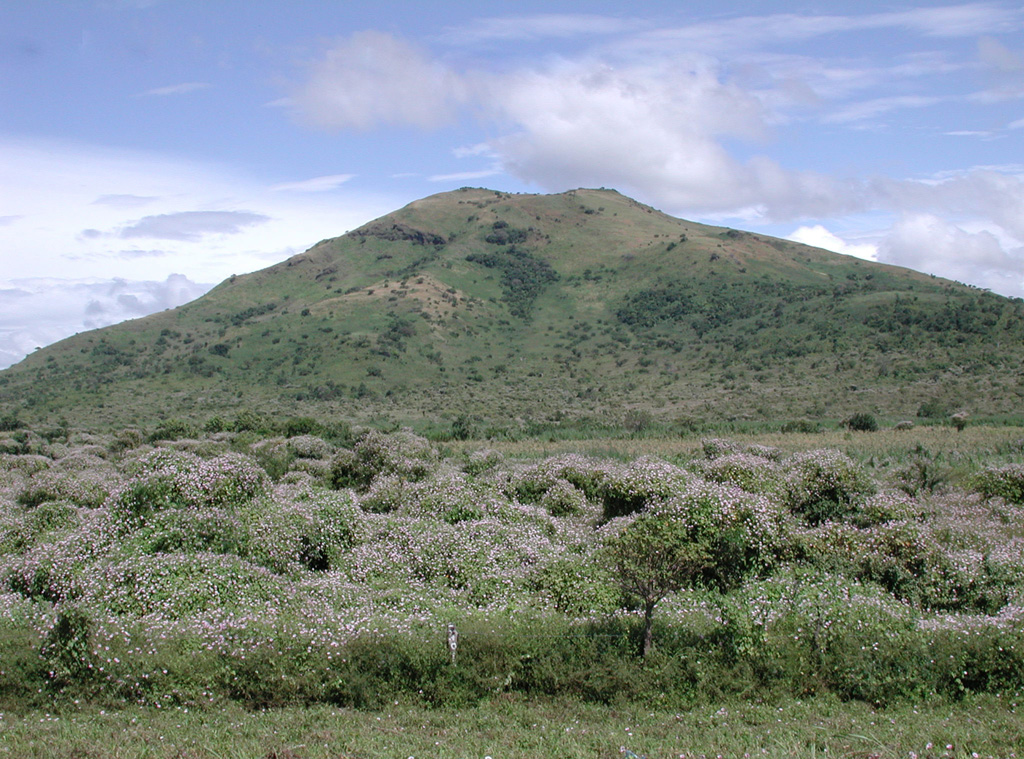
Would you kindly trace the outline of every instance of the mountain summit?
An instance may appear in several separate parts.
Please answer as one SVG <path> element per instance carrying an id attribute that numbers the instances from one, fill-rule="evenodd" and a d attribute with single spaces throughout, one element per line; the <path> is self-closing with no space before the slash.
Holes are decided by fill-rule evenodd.
<path id="1" fill-rule="evenodd" d="M 498 428 L 562 418 L 616 419 L 637 412 L 678 420 L 838 418 L 859 411 L 911 417 L 925 404 L 989 415 L 1014 411 L 1023 392 L 1024 308 L 1022 302 L 905 269 L 866 261 L 770 237 L 676 219 L 611 190 L 578 190 L 552 195 L 527 195 L 468 188 L 430 196 L 269 268 L 228 279 L 192 304 L 69 338 L 36 353 L 0 374 L 0 413 L 26 420 L 66 418 L 73 423 L 101 427 L 146 424 L 172 416 L 200 421 L 253 409 L 268 416 L 295 415 L 405 423 L 471 418 Z"/>

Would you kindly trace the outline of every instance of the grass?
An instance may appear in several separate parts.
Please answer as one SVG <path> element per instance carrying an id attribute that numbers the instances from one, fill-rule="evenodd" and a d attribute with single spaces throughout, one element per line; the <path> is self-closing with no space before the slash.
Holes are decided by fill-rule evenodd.
<path id="1" fill-rule="evenodd" d="M 1003 458 L 1009 462 L 1024 461 L 1024 427 L 980 425 L 968 426 L 960 433 L 950 426 L 917 426 L 911 430 L 882 429 L 875 432 L 853 432 L 843 429 L 824 429 L 817 433 L 777 432 L 673 435 L 596 437 L 585 439 L 532 438 L 523 440 L 453 441 L 446 444 L 454 450 L 471 451 L 485 446 L 499 451 L 509 458 L 541 458 L 568 453 L 580 453 L 591 456 L 625 459 L 646 455 L 675 460 L 687 460 L 699 454 L 704 439 L 722 436 L 740 443 L 770 446 L 788 453 L 818 448 L 836 448 L 861 461 L 904 461 L 918 451 L 927 451 L 930 456 L 964 461 Z"/>
<path id="2" fill-rule="evenodd" d="M 918 704 L 885 710 L 821 698 L 752 704 L 740 702 L 717 704 L 680 713 L 639 706 L 616 708 L 556 702 L 497 701 L 464 711 L 430 710 L 399 704 L 381 711 L 367 712 L 318 707 L 249 712 L 239 708 L 100 711 L 92 710 L 0 715 L 0 757 L 108 759 L 147 757 L 154 759 L 374 759 L 378 757 L 434 757 L 444 759 L 471 757 L 556 757 L 560 759 L 615 759 L 623 748 L 651 759 L 677 759 L 681 757 L 793 757 L 926 758 L 1017 757 L 1024 742 L 1024 726 L 1016 704 L 992 698 L 969 699 L 956 704 Z"/>

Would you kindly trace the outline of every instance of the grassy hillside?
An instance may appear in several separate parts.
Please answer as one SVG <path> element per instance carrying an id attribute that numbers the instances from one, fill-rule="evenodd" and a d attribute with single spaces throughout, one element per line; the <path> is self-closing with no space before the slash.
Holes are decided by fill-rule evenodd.
<path id="1" fill-rule="evenodd" d="M 708 420 L 841 418 L 859 410 L 897 419 L 925 411 L 987 415 L 1015 413 L 1023 393 L 1024 307 L 1021 303 L 933 277 L 754 234 L 679 221 L 610 190 L 581 190 L 555 195 L 509 195 L 480 188 L 433 195 L 270 268 L 229 279 L 193 303 L 159 314 L 69 338 L 0 373 L 0 416 L 32 423 L 45 419 L 95 428 L 135 425 L 176 417 L 200 423 L 248 409 L 274 417 L 301 415 L 416 425 L 449 424 L 460 417 L 495 432 L 559 420 L 615 424 L 636 415 L 692 425 Z"/>

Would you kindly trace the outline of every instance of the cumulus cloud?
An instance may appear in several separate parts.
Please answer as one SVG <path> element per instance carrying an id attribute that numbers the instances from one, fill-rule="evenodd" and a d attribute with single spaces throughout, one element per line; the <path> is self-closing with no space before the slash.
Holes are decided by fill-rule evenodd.
<path id="1" fill-rule="evenodd" d="M 308 79 L 288 100 L 312 124 L 331 129 L 365 129 L 382 124 L 407 125 L 432 128 L 452 121 L 457 103 L 464 99 L 463 82 L 459 75 L 407 42 L 388 34 L 365 30 L 337 43 L 310 67 Z"/>
<path id="2" fill-rule="evenodd" d="M 878 252 L 877 245 L 870 243 L 851 243 L 844 240 L 822 225 L 815 225 L 811 226 L 801 226 L 789 235 L 788 239 L 804 244 L 821 248 L 845 255 L 849 255 L 868 260 L 877 260 Z"/>
<path id="3" fill-rule="evenodd" d="M 1019 296 L 1024 293 L 1024 247 L 1011 253 L 1006 251 L 995 234 L 986 230 L 969 232 L 932 214 L 914 214 L 903 217 L 880 244 L 878 260 L 936 274 L 953 280 L 975 284 L 1006 294 Z"/>
<path id="4" fill-rule="evenodd" d="M 34 350 L 79 332 L 101 327 L 175 307 L 195 299 L 210 289 L 211 285 L 197 283 L 180 274 L 172 274 L 163 281 L 132 281 L 121 279 L 99 280 L 71 280 L 51 278 L 26 278 L 0 283 L 0 369 L 15 363 Z"/>
<path id="5" fill-rule="evenodd" d="M 271 218 L 263 214 L 239 211 L 191 211 L 147 216 L 119 231 L 119 237 L 126 239 L 142 237 L 167 240 L 198 241 L 207 235 L 222 234 L 236 234 L 248 227 L 267 222 Z"/>

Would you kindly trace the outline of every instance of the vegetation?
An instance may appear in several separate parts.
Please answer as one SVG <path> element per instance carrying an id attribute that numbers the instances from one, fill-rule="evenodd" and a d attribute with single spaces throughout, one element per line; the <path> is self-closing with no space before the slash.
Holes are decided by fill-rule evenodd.
<path id="1" fill-rule="evenodd" d="M 813 694 L 892 707 L 929 698 L 955 702 L 972 694 L 1014 698 L 1024 686 L 1019 609 L 1024 598 L 1021 430 L 972 427 L 960 433 L 947 426 L 940 450 L 934 428 L 836 434 L 846 450 L 801 447 L 807 435 L 770 437 L 792 449 L 737 439 L 679 440 L 667 456 L 510 455 L 516 446 L 442 448 L 408 431 L 349 430 L 335 442 L 303 431 L 329 428 L 310 419 L 290 422 L 299 434 L 266 436 L 247 429 L 151 442 L 145 431 L 98 436 L 75 432 L 49 442 L 29 431 L 18 453 L 4 453 L 0 487 L 1 711 L 141 706 L 198 709 L 311 704 L 377 709 L 396 702 L 434 708 L 482 706 L 501 696 L 613 705 L 652 700 L 674 710 L 742 698 L 782 699 Z M 955 458 L 958 465 L 910 490 L 907 466 L 925 460 L 935 467 Z M 443 635 L 448 623 L 460 630 L 457 664 L 451 664 Z"/>
<path id="2" fill-rule="evenodd" d="M 1024 684 L 1024 432 L 1020 412 L 1023 304 L 941 280 L 749 234 L 681 222 L 607 190 L 527 197 L 466 190 L 433 196 L 261 273 L 232 278 L 188 307 L 63 341 L 0 374 L 0 752 L 18 756 L 275 757 L 529 755 L 722 755 L 1008 756 L 1020 746 L 1018 704 Z"/>
<path id="3" fill-rule="evenodd" d="M 766 237 L 695 224 L 666 216 L 610 190 L 586 190 L 543 196 L 466 189 L 432 196 L 263 271 L 231 278 L 192 304 L 113 327 L 81 334 L 37 352 L 0 375 L 0 427 L 29 426 L 37 430 L 65 426 L 108 432 L 162 421 L 179 425 L 183 435 L 215 418 L 234 419 L 243 408 L 256 408 L 269 417 L 334 419 L 386 428 L 409 426 L 434 438 L 450 432 L 460 416 L 484 437 L 531 437 L 546 429 L 590 436 L 629 423 L 636 435 L 753 423 L 807 424 L 848 418 L 885 427 L 910 418 L 928 425 L 958 419 L 973 425 L 1018 412 L 1024 374 L 1024 303 L 944 280 Z"/>

